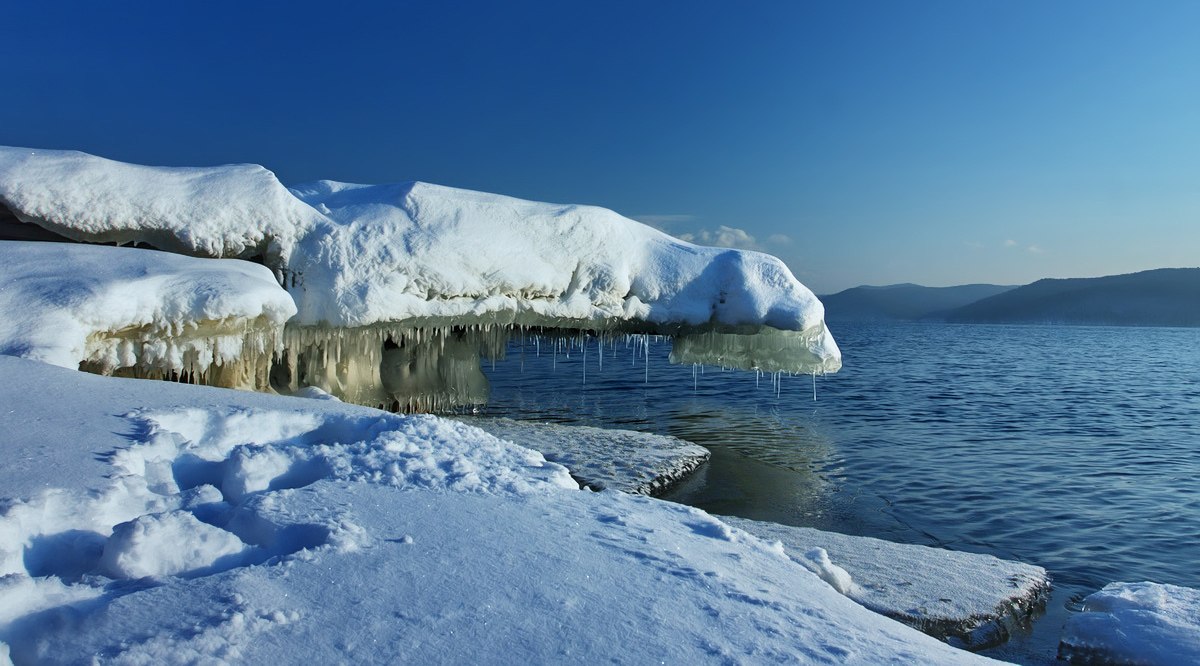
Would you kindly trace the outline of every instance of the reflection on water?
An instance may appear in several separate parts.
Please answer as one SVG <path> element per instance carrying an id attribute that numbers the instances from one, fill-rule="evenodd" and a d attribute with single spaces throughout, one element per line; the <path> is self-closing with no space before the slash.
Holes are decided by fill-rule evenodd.
<path id="1" fill-rule="evenodd" d="M 1200 330 L 914 324 L 833 326 L 847 363 L 837 376 L 816 379 L 819 400 L 812 400 L 812 377 L 784 375 L 778 385 L 752 373 L 667 365 L 668 344 L 651 345 L 649 366 L 636 350 L 619 344 L 606 348 L 603 369 L 591 353 L 585 380 L 580 354 L 548 363 L 525 350 L 524 370 L 517 360 L 522 351 L 509 346 L 509 361 L 485 368 L 493 389 L 486 412 L 520 418 L 636 429 L 694 440 L 714 451 L 709 466 L 670 497 L 714 512 L 996 555 L 1046 566 L 1057 588 L 1045 615 L 1032 631 L 987 654 L 1028 663 L 1051 661 L 1070 600 L 1113 581 L 1151 580 L 1200 588 L 1200 485 L 1200 345 Z"/>

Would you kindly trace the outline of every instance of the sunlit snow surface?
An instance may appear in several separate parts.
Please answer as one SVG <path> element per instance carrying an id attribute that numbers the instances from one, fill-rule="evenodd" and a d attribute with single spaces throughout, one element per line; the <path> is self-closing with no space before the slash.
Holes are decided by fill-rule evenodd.
<path id="1" fill-rule="evenodd" d="M 121 163 L 77 152 L 0 148 L 0 203 L 24 222 L 41 226 L 75 240 L 95 242 L 143 242 L 162 249 L 201 256 L 253 258 L 266 264 L 294 298 L 299 311 L 290 323 L 307 328 L 311 344 L 292 353 L 326 357 L 347 331 L 370 331 L 398 325 L 411 329 L 448 330 L 454 327 L 567 329 L 609 333 L 655 333 L 678 337 L 677 360 L 775 372 L 826 373 L 840 368 L 840 352 L 824 325 L 822 304 L 777 258 L 756 252 L 695 246 L 599 207 L 548 204 L 421 183 L 368 186 L 324 181 L 287 190 L 265 168 L 249 165 L 201 168 L 146 167 Z M 335 381 L 324 390 L 340 391 Z"/>
<path id="2" fill-rule="evenodd" d="M 428 416 L 406 417 L 340 403 L 90 375 L 13 357 L 0 357 L 0 431 L 6 432 L 6 465 L 0 468 L 4 510 L 0 514 L 0 653 L 17 663 L 241 661 L 247 663 L 477 663 L 620 662 L 983 663 L 982 658 L 957 650 L 854 604 L 789 557 L 783 545 L 760 540 L 696 509 L 621 493 L 578 490 L 564 468 L 531 451 L 460 424 Z"/>

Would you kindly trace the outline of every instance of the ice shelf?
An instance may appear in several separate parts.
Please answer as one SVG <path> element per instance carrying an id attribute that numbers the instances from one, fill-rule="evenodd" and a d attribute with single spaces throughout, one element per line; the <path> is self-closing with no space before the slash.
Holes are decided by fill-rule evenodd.
<path id="1" fill-rule="evenodd" d="M 537 422 L 527 422 L 504 418 L 458 416 L 454 418 L 503 439 L 540 452 L 548 460 L 564 465 L 576 480 L 593 490 L 610 489 L 645 495 L 660 495 L 710 458 L 707 449 L 678 438 L 626 430 Z"/>
<path id="2" fill-rule="evenodd" d="M 1112 583 L 1084 598 L 1082 612 L 1073 615 L 1065 625 L 1057 656 L 1071 663 L 1094 664 L 1165 666 L 1200 663 L 1200 590 L 1167 584 L 1142 582 L 1138 583 Z"/>
<path id="3" fill-rule="evenodd" d="M 831 563 L 847 572 L 852 582 L 845 594 L 861 605 L 960 647 L 978 650 L 1005 642 L 1012 628 L 1032 617 L 1044 604 L 1051 586 L 1045 569 L 1033 565 L 1004 560 L 988 555 L 959 552 L 916 545 L 899 544 L 876 539 L 724 516 L 720 519 L 762 539 L 780 541 L 791 558 L 819 573 L 807 553 L 817 548 L 825 550 Z"/>

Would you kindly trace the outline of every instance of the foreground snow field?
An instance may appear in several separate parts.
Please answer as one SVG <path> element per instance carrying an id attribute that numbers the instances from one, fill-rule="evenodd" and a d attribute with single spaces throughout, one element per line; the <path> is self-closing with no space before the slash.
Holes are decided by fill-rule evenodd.
<path id="1" fill-rule="evenodd" d="M 14 663 L 104 661 L 170 664 L 208 659 L 254 662 L 459 662 L 520 663 L 571 660 L 852 663 L 969 663 L 986 662 L 860 607 L 790 558 L 780 544 L 760 540 L 698 510 L 624 493 L 579 491 L 563 466 L 471 427 L 433 417 L 406 417 L 340 403 L 90 375 L 12 357 L 0 357 L 0 430 L 6 437 L 0 541 L 4 576 L 0 580 L 0 647 Z"/>

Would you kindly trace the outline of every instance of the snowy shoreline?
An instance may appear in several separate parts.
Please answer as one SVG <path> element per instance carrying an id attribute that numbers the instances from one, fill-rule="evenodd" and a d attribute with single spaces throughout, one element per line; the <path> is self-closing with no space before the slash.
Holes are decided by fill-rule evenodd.
<path id="1" fill-rule="evenodd" d="M 958 598 L 969 621 L 1000 619 L 1005 604 L 1037 597 L 1046 580 L 1038 568 L 847 538 L 712 516 L 700 510 L 614 490 L 581 490 L 562 460 L 593 485 L 653 493 L 702 464 L 704 452 L 656 436 L 490 422 L 504 438 L 441 417 L 401 415 L 340 402 L 274 395 L 276 391 L 429 411 L 487 400 L 478 361 L 502 348 L 505 335 L 533 330 L 555 342 L 634 333 L 673 336 L 672 361 L 816 375 L 839 370 L 842 354 L 823 323 L 824 307 L 779 260 L 762 253 L 695 246 L 603 209 L 540 203 L 419 183 L 367 186 L 324 181 L 288 190 L 260 165 L 195 168 L 141 167 L 78 153 L 0 147 L 0 233 L 5 238 L 61 237 L 77 244 L 0 240 L 0 423 L 6 460 L 0 478 L 0 663 L 261 661 L 265 662 L 445 660 L 497 663 L 596 660 L 846 663 L 983 663 L 990 661 L 919 633 L 863 606 L 941 630 L 959 622 L 937 608 L 902 609 L 917 587 L 928 601 L 943 581 L 918 572 L 936 558 L 965 586 L 979 569 L 995 568 L 986 594 Z M 1156 610 L 1147 635 L 1189 630 L 1197 604 L 1183 591 L 1119 586 L 1095 596 L 1093 612 L 1123 623 Z M 1082 619 L 1071 627 L 1071 649 L 1090 658 L 1119 649 L 1088 635 L 1109 620 Z M 1169 646 L 1173 657 L 1197 648 L 1183 639 Z M 95 243 L 132 243 L 166 250 L 102 247 Z M 961 641 L 970 645 L 980 628 L 962 625 Z M 886 571 L 881 558 L 908 562 L 901 571 Z"/>

